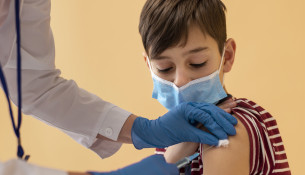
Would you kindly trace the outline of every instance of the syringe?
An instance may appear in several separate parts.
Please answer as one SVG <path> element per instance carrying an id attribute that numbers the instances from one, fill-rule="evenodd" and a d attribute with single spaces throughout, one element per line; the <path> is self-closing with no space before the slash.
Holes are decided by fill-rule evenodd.
<path id="1" fill-rule="evenodd" d="M 178 168 L 179 169 L 186 166 L 188 164 L 194 159 L 199 156 L 199 153 L 198 152 L 190 156 L 184 158 L 180 160 L 176 163 L 176 165 Z M 226 146 L 228 143 L 228 141 L 223 141 L 218 145 L 222 146 Z M 215 146 L 211 146 L 207 148 L 202 152 L 205 152 L 212 148 L 213 147 Z"/>
<path id="2" fill-rule="evenodd" d="M 178 168 L 179 169 L 187 165 L 188 164 L 194 159 L 199 156 L 199 153 L 198 152 L 190 156 L 184 158 L 180 160 L 176 163 L 176 165 Z"/>

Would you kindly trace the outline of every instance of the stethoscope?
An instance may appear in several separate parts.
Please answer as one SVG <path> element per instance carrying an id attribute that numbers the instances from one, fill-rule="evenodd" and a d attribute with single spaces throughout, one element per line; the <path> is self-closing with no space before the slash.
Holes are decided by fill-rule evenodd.
<path id="1" fill-rule="evenodd" d="M 17 82 L 18 90 L 17 88 L 18 94 L 18 112 L 17 125 L 15 122 L 13 113 L 10 100 L 9 97 L 9 90 L 7 85 L 5 76 L 2 69 L 1 62 L 0 65 L 0 77 L 4 92 L 8 103 L 10 116 L 11 118 L 12 123 L 14 132 L 17 138 L 17 144 L 18 142 L 17 150 L 17 154 L 18 158 L 26 160 L 28 160 L 30 156 L 28 155 L 24 156 L 24 150 L 21 143 L 21 136 L 20 131 L 22 120 L 22 111 L 21 113 L 22 105 L 22 97 L 21 82 L 22 84 L 21 77 L 21 56 L 20 27 L 20 4 L 19 0 L 15 0 L 15 16 L 16 32 L 17 62 Z"/>

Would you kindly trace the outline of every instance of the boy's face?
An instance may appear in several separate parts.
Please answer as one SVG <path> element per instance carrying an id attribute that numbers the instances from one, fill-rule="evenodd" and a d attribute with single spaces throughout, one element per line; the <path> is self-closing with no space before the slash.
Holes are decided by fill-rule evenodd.
<path id="1" fill-rule="evenodd" d="M 177 87 L 181 87 L 191 81 L 202 77 L 207 76 L 219 69 L 222 54 L 219 53 L 217 42 L 210 36 L 207 33 L 205 36 L 197 26 L 192 26 L 189 28 L 188 39 L 186 45 L 182 47 L 178 45 L 174 47 L 167 49 L 163 52 L 156 58 L 150 58 L 151 67 L 153 72 L 158 76 L 163 79 L 167 80 L 174 83 Z M 234 61 L 235 47 L 235 43 L 233 39 L 229 39 L 225 45 L 225 51 L 223 63 L 221 67 L 220 74 L 220 78 L 222 82 L 224 72 L 229 72 L 232 66 Z M 145 60 L 147 63 L 147 55 L 145 55 Z"/>

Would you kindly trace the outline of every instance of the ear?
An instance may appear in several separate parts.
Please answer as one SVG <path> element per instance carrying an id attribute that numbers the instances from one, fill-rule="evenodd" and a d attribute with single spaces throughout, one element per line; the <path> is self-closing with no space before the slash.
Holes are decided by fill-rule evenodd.
<path id="1" fill-rule="evenodd" d="M 234 39 L 231 38 L 227 40 L 225 44 L 224 62 L 223 68 L 223 72 L 226 73 L 230 71 L 233 65 L 235 58 L 236 47 L 236 43 L 235 43 Z"/>
<path id="2" fill-rule="evenodd" d="M 148 64 L 149 59 L 148 61 L 148 56 L 146 52 L 142 52 L 142 54 L 144 58 L 144 60 L 148 68 L 149 68 L 149 62 Z"/>

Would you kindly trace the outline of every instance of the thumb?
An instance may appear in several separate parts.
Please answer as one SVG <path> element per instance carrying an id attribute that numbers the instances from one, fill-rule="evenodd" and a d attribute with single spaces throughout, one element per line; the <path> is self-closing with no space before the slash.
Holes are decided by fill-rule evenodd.
<path id="1" fill-rule="evenodd" d="M 195 142 L 205 144 L 217 146 L 219 141 L 218 138 L 217 138 L 213 135 L 205 131 L 199 129 L 195 127 L 192 127 L 191 130 L 193 130 L 189 133 L 192 133 L 192 136 L 188 137 L 191 139 L 188 141 L 193 142 Z"/>

